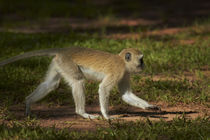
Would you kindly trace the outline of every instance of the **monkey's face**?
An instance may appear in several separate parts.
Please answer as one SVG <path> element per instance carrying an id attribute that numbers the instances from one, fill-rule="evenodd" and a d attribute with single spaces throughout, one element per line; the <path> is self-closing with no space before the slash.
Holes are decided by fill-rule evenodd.
<path id="1" fill-rule="evenodd" d="M 122 50 L 120 54 L 119 54 L 121 58 L 123 58 L 124 61 L 126 65 L 126 70 L 131 73 L 137 73 L 142 71 L 144 67 L 143 55 L 138 49 L 130 48 L 128 49 L 126 49 Z"/>

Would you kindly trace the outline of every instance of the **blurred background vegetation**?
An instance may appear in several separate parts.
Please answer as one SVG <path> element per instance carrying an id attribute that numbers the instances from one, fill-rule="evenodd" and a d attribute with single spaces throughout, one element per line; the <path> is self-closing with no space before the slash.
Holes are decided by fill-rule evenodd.
<path id="1" fill-rule="evenodd" d="M 125 0 L 99 0 L 101 1 L 93 0 L 32 0 L 18 0 L 20 1 L 12 0 L 0 0 L 0 22 L 9 21 L 16 21 L 36 19 L 53 17 L 54 18 L 65 17 L 88 18 L 88 19 L 97 18 L 108 16 L 114 17 L 139 18 L 150 19 L 157 20 L 155 19 L 161 20 L 164 25 L 177 26 L 180 24 L 187 24 L 191 22 L 196 19 L 205 18 L 209 17 L 210 11 L 210 5 L 208 0 L 194 0 L 196 1 L 188 0 L 149 0 L 151 1 L 143 0 L 133 0 L 129 1 Z"/>

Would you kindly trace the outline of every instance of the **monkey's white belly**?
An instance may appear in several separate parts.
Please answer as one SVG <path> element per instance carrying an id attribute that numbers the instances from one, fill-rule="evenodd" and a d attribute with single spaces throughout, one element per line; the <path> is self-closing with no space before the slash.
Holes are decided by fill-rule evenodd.
<path id="1" fill-rule="evenodd" d="M 99 81 L 103 80 L 103 79 L 105 76 L 105 74 L 100 72 L 97 72 L 91 69 L 83 67 L 80 66 L 80 68 L 83 73 L 85 77 L 86 78 L 91 80 L 95 80 Z"/>

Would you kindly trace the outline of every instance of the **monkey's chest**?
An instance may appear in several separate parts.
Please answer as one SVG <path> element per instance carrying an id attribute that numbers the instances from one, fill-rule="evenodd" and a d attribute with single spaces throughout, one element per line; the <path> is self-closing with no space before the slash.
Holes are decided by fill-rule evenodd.
<path id="1" fill-rule="evenodd" d="M 103 80 L 103 79 L 105 76 L 105 74 L 101 72 L 94 71 L 93 69 L 87 68 L 80 66 L 79 65 L 80 69 L 84 75 L 86 79 L 94 80 L 99 81 Z"/>

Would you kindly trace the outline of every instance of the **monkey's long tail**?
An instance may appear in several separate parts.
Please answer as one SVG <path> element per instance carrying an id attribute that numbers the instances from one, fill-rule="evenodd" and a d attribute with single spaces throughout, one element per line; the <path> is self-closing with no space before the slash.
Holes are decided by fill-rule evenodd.
<path id="1" fill-rule="evenodd" d="M 51 49 L 41 50 L 29 52 L 19 55 L 13 57 L 2 61 L 1 63 L 0 61 L 0 67 L 7 64 L 17 61 L 22 59 L 31 57 L 36 56 L 54 56 L 60 52 L 62 50 L 64 50 L 64 48 L 53 48 Z"/>

